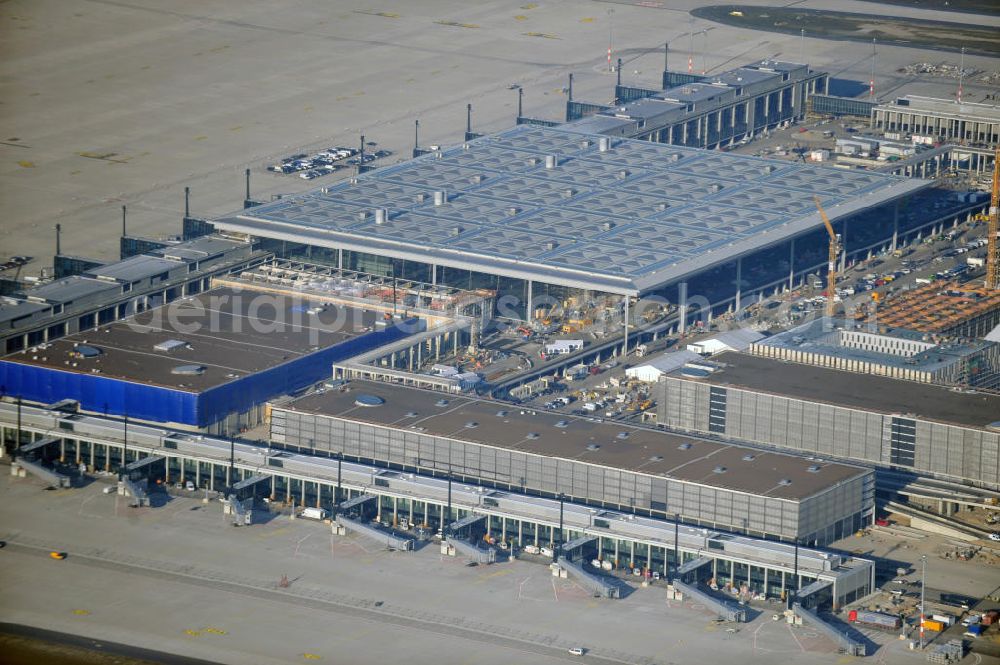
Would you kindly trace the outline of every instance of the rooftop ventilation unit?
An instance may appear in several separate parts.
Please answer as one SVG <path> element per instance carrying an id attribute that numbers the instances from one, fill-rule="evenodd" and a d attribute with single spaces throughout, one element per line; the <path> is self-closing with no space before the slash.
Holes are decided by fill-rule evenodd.
<path id="1" fill-rule="evenodd" d="M 172 368 L 171 373 L 175 375 L 192 376 L 197 376 L 203 374 L 206 368 L 201 365 L 183 365 Z"/>
<path id="2" fill-rule="evenodd" d="M 419 415 L 416 411 L 410 411 L 405 414 L 404 415 L 409 418 L 414 418 L 418 416 Z"/>
<path id="3" fill-rule="evenodd" d="M 597 444 L 593 443 L 589 443 L 586 447 L 588 451 L 595 451 L 599 450 L 601 446 Z"/>
<path id="4" fill-rule="evenodd" d="M 426 198 L 426 194 L 422 193 L 418 193 L 415 197 L 415 199 L 417 203 L 421 203 L 425 202 Z"/>
<path id="5" fill-rule="evenodd" d="M 713 467 L 713 473 L 718 474 L 722 474 L 726 472 L 727 468 L 724 466 L 720 466 Z"/>
<path id="6" fill-rule="evenodd" d="M 822 468 L 818 465 L 810 465 L 807 469 L 808 472 L 813 473 L 818 473 L 821 469 Z"/>
<path id="7" fill-rule="evenodd" d="M 538 164 L 540 160 L 536 157 L 531 157 L 527 159 L 527 164 L 530 166 L 534 166 Z"/>
<path id="8" fill-rule="evenodd" d="M 349 178 L 348 183 L 350 185 L 355 185 L 358 183 L 358 179 L 356 177 L 353 177 Z"/>
<path id="9" fill-rule="evenodd" d="M 608 231 L 612 230 L 615 226 L 614 222 L 607 221 L 602 223 L 601 227 L 603 231 Z"/>
<path id="10" fill-rule="evenodd" d="M 157 344 L 153 348 L 155 351 L 168 352 L 187 346 L 187 343 L 183 341 L 174 339 L 169 339 Z"/>
<path id="11" fill-rule="evenodd" d="M 651 462 L 658 462 L 663 460 L 665 458 L 661 455 L 655 455 L 649 458 L 650 463 Z"/>
<path id="12" fill-rule="evenodd" d="M 747 453 L 749 454 L 746 454 L 742 457 L 743 461 L 748 461 L 746 462 L 752 461 L 755 459 L 755 455 L 751 454 Z"/>
<path id="13" fill-rule="evenodd" d="M 375 211 L 375 225 L 382 225 L 386 223 L 388 217 L 388 213 L 387 209 L 383 208 L 377 208 Z"/>
<path id="14" fill-rule="evenodd" d="M 589 139 L 585 139 L 580 144 L 581 148 L 585 149 L 591 147 L 592 143 Z"/>
<path id="15" fill-rule="evenodd" d="M 762 169 L 763 173 L 766 175 L 772 174 L 776 169 L 777 168 L 773 165 L 765 165 Z"/>
<path id="16" fill-rule="evenodd" d="M 478 427 L 478 422 L 473 421 L 469 421 L 465 423 L 464 427 L 468 429 L 473 429 Z"/>
<path id="17" fill-rule="evenodd" d="M 689 443 L 685 442 L 686 443 L 681 443 L 678 447 L 679 450 L 687 450 L 691 449 L 692 445 L 693 444 Z"/>
<path id="18" fill-rule="evenodd" d="M 540 436 L 538 433 L 534 432 L 529 432 L 526 436 L 527 440 L 528 439 L 534 440 L 539 438 Z"/>
<path id="19" fill-rule="evenodd" d="M 779 480 L 778 484 L 781 486 L 788 486 L 791 484 L 791 480 L 786 478 L 784 478 Z"/>
<path id="20" fill-rule="evenodd" d="M 546 155 L 545 160 L 545 169 L 554 169 L 557 165 L 557 157 L 554 155 Z"/>
<path id="21" fill-rule="evenodd" d="M 361 220 L 365 220 L 368 216 L 368 212 L 366 211 L 360 211 L 358 214 L 358 218 Z"/>
<path id="22" fill-rule="evenodd" d="M 722 189 L 722 185 L 717 183 L 712 183 L 714 184 L 709 185 L 708 190 L 712 193 L 717 193 L 721 191 Z"/>
<path id="23" fill-rule="evenodd" d="M 455 226 L 450 229 L 450 234 L 452 237 L 456 237 L 460 235 L 463 231 L 463 228 L 460 226 Z"/>
<path id="24" fill-rule="evenodd" d="M 511 217 L 515 216 L 520 212 L 519 208 L 513 206 L 506 208 L 506 216 Z"/>
<path id="25" fill-rule="evenodd" d="M 484 178 L 484 176 L 480 174 L 476 174 L 471 177 L 470 180 L 472 184 L 481 184 Z"/>
<path id="26" fill-rule="evenodd" d="M 448 201 L 447 192 L 443 190 L 439 190 L 434 192 L 434 206 L 440 206 L 444 204 Z"/>
<path id="27" fill-rule="evenodd" d="M 616 438 L 620 440 L 623 440 L 628 438 L 629 437 L 629 433 L 625 431 L 621 431 L 617 433 Z"/>
<path id="28" fill-rule="evenodd" d="M 567 420 L 559 420 L 553 425 L 558 428 L 563 428 L 568 427 L 569 423 Z"/>
<path id="29" fill-rule="evenodd" d="M 576 193 L 574 189 L 570 188 L 568 188 L 563 191 L 563 194 L 564 198 L 570 198 Z"/>
<path id="30" fill-rule="evenodd" d="M 672 162 L 676 162 L 680 161 L 681 157 L 681 155 L 677 153 L 673 153 L 668 157 L 668 161 Z"/>
<path id="31" fill-rule="evenodd" d="M 662 212 L 666 210 L 670 207 L 668 203 L 662 202 L 658 203 L 656 207 L 658 211 Z"/>
<path id="32" fill-rule="evenodd" d="M 385 403 L 384 399 L 378 396 L 369 394 L 359 394 L 355 400 L 354 404 L 359 407 L 370 408 L 380 406 Z"/>
<path id="33" fill-rule="evenodd" d="M 549 240 L 544 243 L 544 245 L 545 249 L 550 251 L 556 249 L 558 246 L 558 242 L 557 242 L 553 240 Z"/>
<path id="34" fill-rule="evenodd" d="M 496 416 L 502 418 L 506 417 L 509 413 L 505 410 L 499 410 L 501 411 L 497 411 Z"/>
<path id="35" fill-rule="evenodd" d="M 618 171 L 616 175 L 617 179 L 621 180 L 625 180 L 629 176 L 629 172 L 623 169 Z"/>
<path id="36" fill-rule="evenodd" d="M 435 404 L 435 406 L 440 407 L 444 407 L 448 406 L 449 402 L 447 399 L 439 399 Z"/>
<path id="37" fill-rule="evenodd" d="M 608 137 L 600 137 L 598 143 L 598 148 L 600 152 L 608 152 L 611 148 L 611 139 Z"/>

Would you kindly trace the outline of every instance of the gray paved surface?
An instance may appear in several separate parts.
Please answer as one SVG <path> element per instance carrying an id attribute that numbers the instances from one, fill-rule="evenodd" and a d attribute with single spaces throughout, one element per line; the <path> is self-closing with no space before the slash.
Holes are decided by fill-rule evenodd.
<path id="1" fill-rule="evenodd" d="M 570 581 L 553 579 L 545 566 L 524 561 L 468 569 L 460 559 L 442 558 L 433 545 L 410 554 L 378 551 L 362 540 L 332 537 L 325 526 L 311 521 L 279 519 L 242 529 L 225 524 L 219 503 L 204 505 L 198 499 L 176 498 L 158 509 L 126 509 L 125 502 L 101 493 L 101 482 L 76 490 L 44 492 L 36 483 L 0 475 L 0 520 L 8 546 L 0 551 L 0 614 L 5 620 L 227 663 L 303 663 L 303 654 L 319 655 L 324 662 L 383 663 L 404 658 L 415 663 L 566 663 L 566 647 L 579 644 L 593 650 L 583 663 L 704 663 L 707 652 L 719 662 L 770 663 L 793 657 L 800 663 L 828 663 L 834 658 L 834 646 L 811 629 L 772 621 L 768 611 L 733 634 L 712 623 L 713 616 L 687 603 L 666 603 L 663 587 L 639 588 L 621 601 L 596 601 Z M 886 662 L 917 662 L 893 640 L 884 640 Z M 68 551 L 67 560 L 54 562 L 46 555 L 51 548 Z M 282 574 L 292 581 L 288 590 L 276 588 Z"/>

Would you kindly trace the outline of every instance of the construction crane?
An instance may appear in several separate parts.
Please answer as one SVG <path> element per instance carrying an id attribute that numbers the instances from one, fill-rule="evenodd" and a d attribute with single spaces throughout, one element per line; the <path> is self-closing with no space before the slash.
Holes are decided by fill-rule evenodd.
<path id="1" fill-rule="evenodd" d="M 814 200 L 823 222 L 830 237 L 828 259 L 827 292 L 825 316 L 833 318 L 834 314 L 836 289 L 835 291 L 837 261 L 841 247 L 841 239 L 839 234 L 836 234 L 831 223 L 822 206 L 818 196 L 814 196 Z"/>
<path id="2" fill-rule="evenodd" d="M 1000 218 L 1000 167 L 1000 147 L 997 147 L 994 157 L 992 191 L 989 211 L 987 235 L 987 256 L 985 286 L 986 290 L 995 290 L 1000 289 Z"/>

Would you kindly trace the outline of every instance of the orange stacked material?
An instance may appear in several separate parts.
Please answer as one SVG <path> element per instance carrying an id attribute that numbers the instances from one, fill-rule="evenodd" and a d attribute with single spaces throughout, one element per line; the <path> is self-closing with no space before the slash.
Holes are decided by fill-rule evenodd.
<path id="1" fill-rule="evenodd" d="M 978 328 L 990 329 L 992 318 L 1000 318 L 1000 292 L 966 284 L 962 286 L 956 282 L 934 282 L 908 291 L 884 301 L 878 308 L 878 325 L 933 334 L 949 334 L 973 337 L 983 334 Z"/>

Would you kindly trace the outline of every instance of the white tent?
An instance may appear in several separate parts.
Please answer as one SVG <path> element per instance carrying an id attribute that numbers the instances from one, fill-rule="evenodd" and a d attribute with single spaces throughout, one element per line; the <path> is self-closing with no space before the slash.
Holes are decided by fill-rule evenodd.
<path id="1" fill-rule="evenodd" d="M 652 358 L 645 363 L 625 370 L 626 376 L 644 382 L 655 383 L 661 376 L 677 369 L 688 363 L 701 359 L 699 355 L 693 352 L 685 350 L 680 350 L 661 354 Z"/>
<path id="2" fill-rule="evenodd" d="M 749 328 L 740 329 L 722 332 L 710 338 L 686 345 L 688 350 L 701 355 L 712 355 L 726 351 L 745 351 L 751 344 L 764 338 L 764 334 Z"/>

